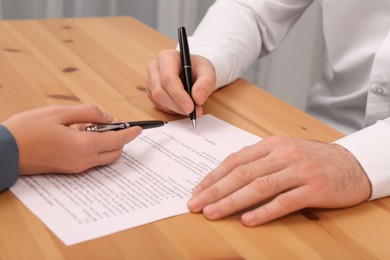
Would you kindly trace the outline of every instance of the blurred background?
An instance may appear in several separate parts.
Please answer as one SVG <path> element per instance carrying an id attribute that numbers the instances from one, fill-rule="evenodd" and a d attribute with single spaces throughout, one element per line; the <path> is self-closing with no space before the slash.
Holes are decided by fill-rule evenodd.
<path id="1" fill-rule="evenodd" d="M 214 0 L 0 0 L 0 19 L 38 19 L 72 17 L 121 16 L 132 16 L 176 41 L 177 27 L 186 25 L 187 33 L 191 35 L 199 22 L 205 14 L 209 6 L 213 4 Z M 305 110 L 308 90 L 315 82 L 321 68 L 322 51 L 323 47 L 322 38 L 322 28 L 319 4 L 316 2 L 307 10 L 294 28 L 283 42 L 279 49 L 256 63 L 252 67 L 244 77 L 256 85 L 268 91 L 301 110 Z"/>

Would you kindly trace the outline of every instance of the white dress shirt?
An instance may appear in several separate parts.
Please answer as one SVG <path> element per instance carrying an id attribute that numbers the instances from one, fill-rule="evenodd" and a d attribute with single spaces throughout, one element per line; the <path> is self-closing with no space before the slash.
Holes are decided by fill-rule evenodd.
<path id="1" fill-rule="evenodd" d="M 317 83 L 310 91 L 307 112 L 342 132 L 349 135 L 335 142 L 345 147 L 355 156 L 366 172 L 372 184 L 372 199 L 390 196 L 390 0 L 319 0 L 322 9 L 322 13 L 325 48 L 323 70 Z M 218 0 L 209 10 L 189 41 L 191 52 L 205 57 L 211 61 L 215 68 L 217 77 L 217 87 L 223 86 L 242 76 L 246 72 L 256 59 L 269 53 L 277 47 L 304 11 L 314 0 Z"/>

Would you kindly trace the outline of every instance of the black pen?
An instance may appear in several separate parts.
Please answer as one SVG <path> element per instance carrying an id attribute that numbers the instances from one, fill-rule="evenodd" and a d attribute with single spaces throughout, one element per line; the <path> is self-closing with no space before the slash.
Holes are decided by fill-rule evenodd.
<path id="1" fill-rule="evenodd" d="M 98 125 L 91 125 L 86 127 L 84 131 L 95 132 L 116 131 L 129 128 L 135 126 L 139 126 L 144 129 L 154 128 L 163 126 L 168 123 L 164 121 L 153 120 L 149 120 L 151 121 L 144 121 L 124 122 L 114 123 L 110 124 Z"/>
<path id="2" fill-rule="evenodd" d="M 180 53 L 182 67 L 183 73 L 182 71 L 183 77 L 182 78 L 183 84 L 185 89 L 192 99 L 192 70 L 191 63 L 190 54 L 186 32 L 185 27 L 180 27 L 178 30 L 178 37 L 179 41 Z M 196 105 L 194 101 L 194 109 L 190 114 L 190 119 L 192 123 L 193 128 L 196 128 Z"/>

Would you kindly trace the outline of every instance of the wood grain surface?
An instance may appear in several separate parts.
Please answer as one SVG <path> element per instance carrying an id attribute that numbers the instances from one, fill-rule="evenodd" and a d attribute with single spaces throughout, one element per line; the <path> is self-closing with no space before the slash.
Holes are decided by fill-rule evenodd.
<path id="1" fill-rule="evenodd" d="M 67 247 L 8 190 L 0 194 L 0 259 L 227 259 L 390 259 L 390 199 L 384 199 L 365 203 L 352 208 L 332 210 L 307 209 L 255 228 L 244 227 L 239 221 L 240 213 L 218 221 L 207 221 L 199 214 L 185 214 Z M 16 113 L 29 109 L 53 104 L 70 105 L 93 103 L 122 120 L 164 119 L 169 121 L 183 118 L 179 116 L 168 115 L 156 110 L 146 96 L 144 81 L 147 63 L 163 49 L 176 47 L 174 42 L 131 17 L 108 17 L 68 19 L 0 21 L 0 122 Z M 240 79 L 230 85 L 215 92 L 205 105 L 205 113 L 210 113 L 230 123 L 264 138 L 273 135 L 281 135 L 330 142 L 343 135 L 244 80 Z"/>

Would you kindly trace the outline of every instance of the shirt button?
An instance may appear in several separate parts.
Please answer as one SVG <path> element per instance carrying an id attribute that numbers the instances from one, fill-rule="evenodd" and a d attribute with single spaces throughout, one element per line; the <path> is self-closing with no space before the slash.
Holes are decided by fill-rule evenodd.
<path id="1" fill-rule="evenodd" d="M 377 94 L 378 95 L 383 95 L 385 94 L 385 90 L 384 88 L 380 86 L 377 86 L 373 88 L 373 92 Z"/>

